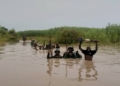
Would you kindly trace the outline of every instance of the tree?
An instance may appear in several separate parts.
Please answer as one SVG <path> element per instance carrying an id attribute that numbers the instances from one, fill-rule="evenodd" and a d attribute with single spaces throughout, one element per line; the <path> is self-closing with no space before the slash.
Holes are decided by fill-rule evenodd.
<path id="1" fill-rule="evenodd" d="M 62 30 L 56 34 L 56 38 L 55 36 L 57 42 L 65 44 L 67 42 L 69 44 L 70 44 L 77 41 L 76 39 L 80 38 L 79 37 L 79 31 L 78 33 L 77 29 L 70 29 L 62 28 Z"/>
<path id="2" fill-rule="evenodd" d="M 2 28 L 4 27 L 0 27 L 0 35 L 2 38 L 5 34 L 6 36 L 6 32 L 7 33 L 5 29 Z"/>
<path id="3" fill-rule="evenodd" d="M 13 36 L 16 36 L 17 35 L 15 30 L 14 29 L 14 28 L 10 30 L 9 29 L 8 33 Z"/>

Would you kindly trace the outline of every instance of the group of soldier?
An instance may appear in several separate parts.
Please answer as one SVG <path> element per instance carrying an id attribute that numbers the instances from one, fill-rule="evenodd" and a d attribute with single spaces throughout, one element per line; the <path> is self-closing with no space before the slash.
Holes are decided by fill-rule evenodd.
<path id="1" fill-rule="evenodd" d="M 32 40 L 31 41 L 31 46 L 35 48 L 35 50 L 41 49 L 39 50 L 48 50 L 47 57 L 47 59 L 56 58 L 82 58 L 82 54 L 81 56 L 78 51 L 74 51 L 74 48 L 70 46 L 71 47 L 67 47 L 66 52 L 65 51 L 61 57 L 60 52 L 60 47 L 58 43 L 54 44 L 49 43 L 45 45 L 46 44 L 40 45 L 36 42 L 38 41 Z M 97 51 L 98 50 L 98 46 L 97 43 L 99 42 L 94 40 L 94 41 L 88 39 L 86 40 L 80 39 L 79 42 L 79 50 L 84 54 L 85 60 L 92 60 L 93 56 Z M 81 48 L 81 46 L 83 42 L 83 41 L 90 42 L 94 42 L 95 44 L 95 50 L 91 50 L 91 49 L 88 45 L 85 50 Z M 52 54 L 53 50 L 52 52 L 53 48 L 55 48 L 54 55 Z M 23 38 L 23 41 L 25 41 L 25 38 Z"/>
<path id="2" fill-rule="evenodd" d="M 60 55 L 60 47 L 58 43 L 57 43 L 53 45 L 52 44 L 52 48 L 51 50 L 49 43 L 48 45 L 40 46 L 33 40 L 31 42 L 31 46 L 35 47 L 36 51 L 38 46 L 41 51 L 41 46 L 42 48 L 43 49 L 48 50 L 47 57 L 47 59 L 56 58 L 82 58 L 82 57 L 81 53 L 80 55 L 78 51 L 74 51 L 74 48 L 70 46 L 70 47 L 67 48 L 66 52 L 63 53 L 63 55 Z M 88 45 L 84 51 L 84 48 L 83 50 L 81 46 L 83 42 L 84 41 L 80 41 L 79 44 L 79 50 L 84 54 L 85 60 L 92 60 L 94 54 L 97 52 L 98 48 L 97 42 L 99 41 L 90 41 L 95 43 L 95 48 L 96 49 L 92 50 L 91 49 Z M 51 53 L 53 52 L 52 49 L 55 48 L 54 54 Z"/>
<path id="3" fill-rule="evenodd" d="M 46 50 L 50 49 L 50 43 L 46 44 L 45 43 L 42 45 L 38 44 L 38 42 L 34 40 L 31 40 L 31 46 L 35 48 L 35 50 L 39 50 L 37 49 L 42 50 Z M 53 45 L 52 43 L 51 48 L 60 48 L 60 45 L 59 47 L 58 43 L 54 44 Z"/>

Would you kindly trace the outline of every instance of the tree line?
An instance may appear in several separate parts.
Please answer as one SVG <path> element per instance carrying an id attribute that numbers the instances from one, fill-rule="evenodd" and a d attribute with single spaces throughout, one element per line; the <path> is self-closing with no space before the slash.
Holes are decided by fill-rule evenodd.
<path id="1" fill-rule="evenodd" d="M 57 27 L 45 30 L 30 30 L 20 31 L 16 32 L 14 28 L 12 29 L 7 29 L 6 27 L 0 26 L 0 42 L 5 41 L 16 41 L 23 37 L 21 36 L 24 34 L 28 37 L 26 38 L 34 39 L 41 43 L 46 42 L 50 41 L 49 40 L 50 35 L 52 37 L 52 41 L 55 42 L 63 44 L 67 43 L 66 42 L 70 44 L 71 43 L 77 43 L 79 38 L 81 37 L 85 39 L 87 38 L 88 39 L 98 40 L 101 42 L 99 43 L 108 44 L 120 44 L 120 25 L 116 24 L 109 24 L 104 28 L 97 28 L 81 27 L 66 27 L 68 26 L 61 27 Z"/>
<path id="2" fill-rule="evenodd" d="M 49 36 L 52 36 L 53 41 L 56 42 L 64 44 L 67 42 L 68 43 L 74 43 L 78 42 L 77 38 L 78 39 L 81 37 L 85 39 L 87 38 L 90 39 L 94 39 L 98 40 L 102 43 L 104 44 L 108 44 L 113 43 L 111 44 L 120 43 L 120 25 L 116 24 L 109 24 L 104 28 L 96 28 L 80 27 L 66 27 L 68 26 L 62 27 L 57 27 L 46 30 L 29 30 L 16 32 L 20 35 L 25 34 L 26 34 L 27 37 L 37 37 L 37 40 L 41 41 L 45 41 L 44 37 L 45 39 L 46 37 L 46 41 L 48 40 Z"/>

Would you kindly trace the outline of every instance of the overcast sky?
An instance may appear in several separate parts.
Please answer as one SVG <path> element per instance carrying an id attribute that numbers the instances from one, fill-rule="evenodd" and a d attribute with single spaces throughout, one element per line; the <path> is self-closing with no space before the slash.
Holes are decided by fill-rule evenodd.
<path id="1" fill-rule="evenodd" d="M 15 28 L 16 31 L 34 29 L 47 29 L 55 27 L 66 26 L 73 26 L 92 27 L 100 27 L 100 28 L 104 27 L 109 23 L 115 23 L 120 24 L 120 0 L 0 0 L 0 25 L 3 26 L 7 27 L 8 29 Z"/>

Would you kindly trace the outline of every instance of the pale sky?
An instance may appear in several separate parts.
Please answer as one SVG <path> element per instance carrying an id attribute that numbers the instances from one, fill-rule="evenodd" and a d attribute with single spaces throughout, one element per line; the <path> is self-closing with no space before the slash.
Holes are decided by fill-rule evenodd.
<path id="1" fill-rule="evenodd" d="M 107 27 L 105 26 L 109 23 L 120 24 L 120 0 L 0 0 L 0 25 L 3 26 L 7 27 L 9 29 L 13 28 L 17 31 L 26 30 L 46 29 L 63 26 L 75 26 L 80 27 L 78 26 L 85 27 L 100 27 L 98 28 Z"/>

